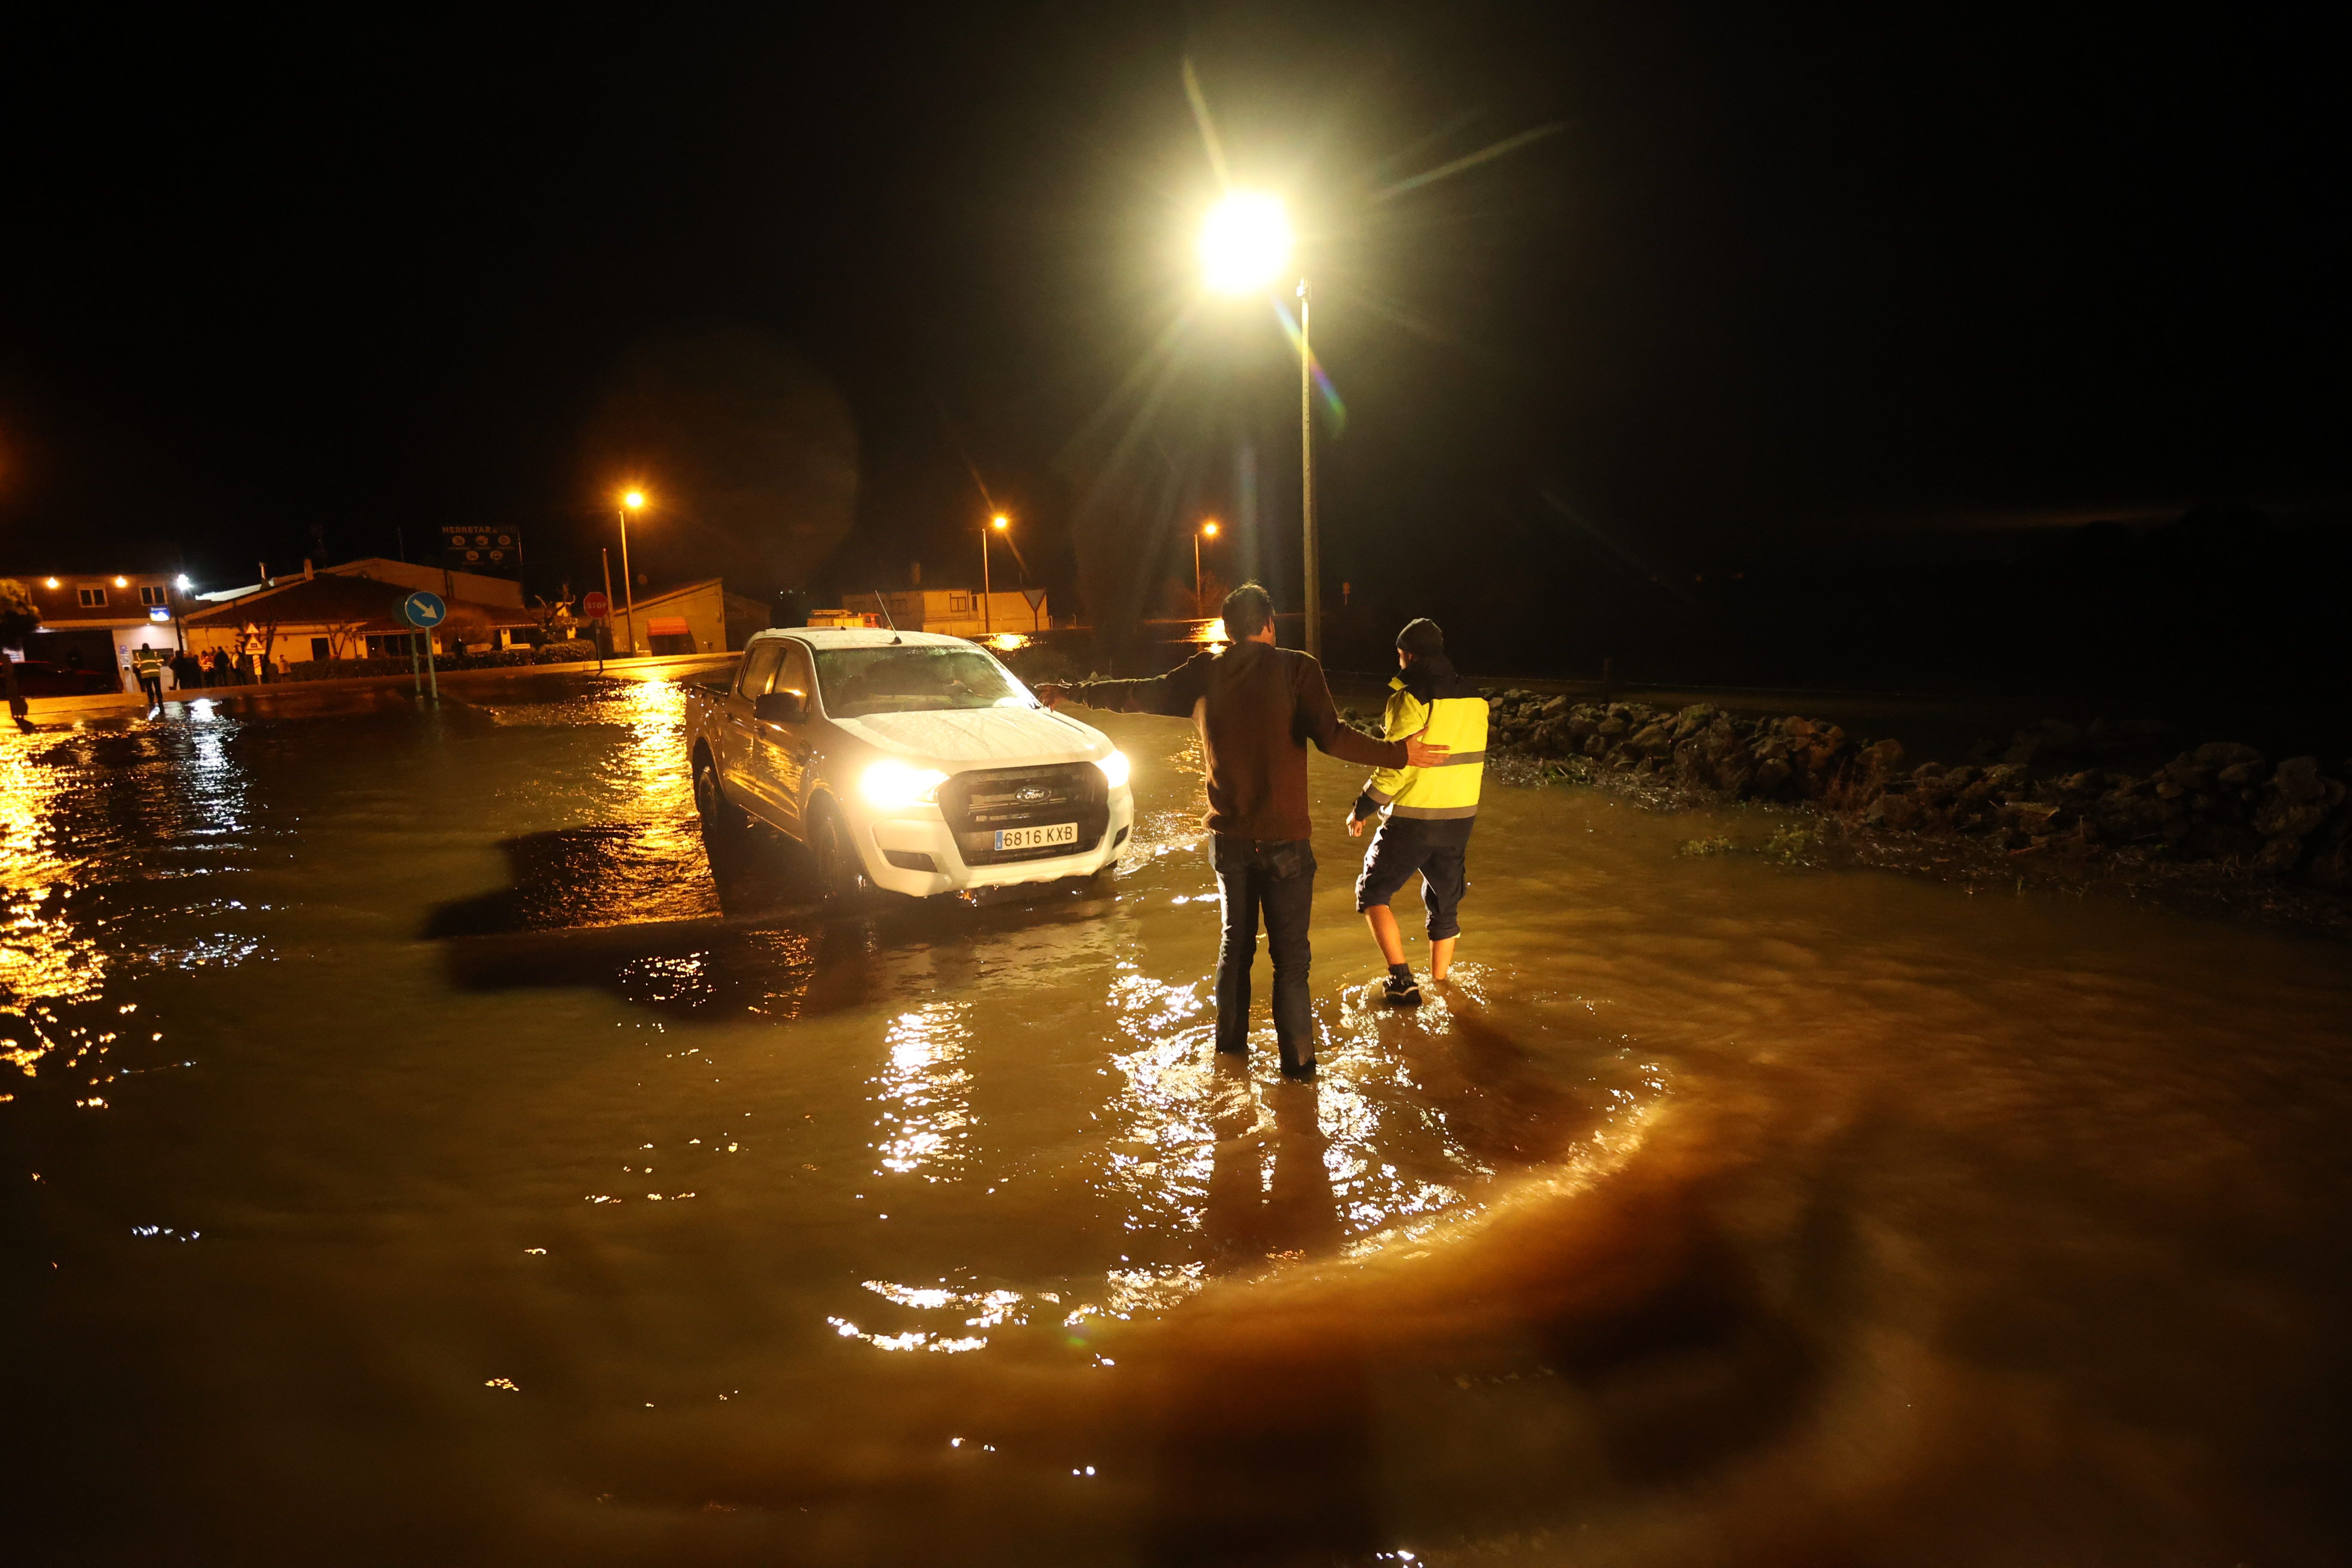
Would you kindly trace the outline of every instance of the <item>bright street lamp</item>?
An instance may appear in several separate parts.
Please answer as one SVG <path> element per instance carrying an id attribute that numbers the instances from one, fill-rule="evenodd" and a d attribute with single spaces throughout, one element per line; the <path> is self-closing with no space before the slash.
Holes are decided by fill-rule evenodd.
<path id="1" fill-rule="evenodd" d="M 989 541 L 992 528 L 995 532 L 1005 532 L 1009 528 L 1009 517 L 1000 512 L 990 519 L 990 527 L 982 529 L 983 573 L 983 630 L 985 635 L 992 631 L 992 599 L 990 576 Z"/>
<path id="2" fill-rule="evenodd" d="M 1230 193 L 1208 213 L 1200 238 L 1199 251 L 1206 284 L 1213 291 L 1239 295 L 1269 287 L 1284 271 L 1292 249 L 1292 231 L 1279 198 L 1265 194 L 1236 191 Z M 1301 277 L 1297 286 L 1301 390 L 1302 496 L 1307 652 L 1320 659 L 1319 555 L 1315 514 L 1312 417 L 1313 365 L 1307 280 Z"/>
<path id="3" fill-rule="evenodd" d="M 646 497 L 641 489 L 632 488 L 622 495 L 618 512 L 620 527 L 620 541 L 624 562 L 624 581 L 629 653 L 633 658 L 637 652 L 635 635 L 634 608 L 634 578 L 630 568 L 626 530 L 629 512 L 642 510 L 646 503 Z"/>
<path id="4" fill-rule="evenodd" d="M 1200 239 L 1200 256 L 1208 285 L 1215 291 L 1231 294 L 1251 294 L 1270 286 L 1287 263 L 1292 243 L 1291 230 L 1279 198 L 1265 194 L 1235 191 L 1227 195 L 1207 216 Z"/>
<path id="5" fill-rule="evenodd" d="M 1193 542 L 1195 560 L 1195 595 L 1196 616 L 1205 615 L 1205 608 L 1202 599 L 1202 584 L 1201 542 L 1202 538 L 1214 539 L 1219 533 L 1219 525 L 1214 519 L 1205 521 L 1197 531 Z"/>

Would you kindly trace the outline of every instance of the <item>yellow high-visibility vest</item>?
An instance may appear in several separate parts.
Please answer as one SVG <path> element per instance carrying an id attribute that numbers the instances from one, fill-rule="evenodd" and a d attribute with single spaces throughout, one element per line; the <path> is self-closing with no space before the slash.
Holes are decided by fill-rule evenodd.
<path id="1" fill-rule="evenodd" d="M 1482 786 L 1489 711 L 1486 700 L 1465 683 L 1456 681 L 1441 691 L 1469 691 L 1469 696 L 1440 695 L 1424 703 L 1400 677 L 1391 682 L 1392 692 L 1384 711 L 1384 738 L 1398 742 L 1418 734 L 1425 744 L 1447 746 L 1451 752 L 1444 765 L 1377 770 L 1365 787 L 1365 795 L 1392 818 L 1442 820 L 1475 817 Z"/>

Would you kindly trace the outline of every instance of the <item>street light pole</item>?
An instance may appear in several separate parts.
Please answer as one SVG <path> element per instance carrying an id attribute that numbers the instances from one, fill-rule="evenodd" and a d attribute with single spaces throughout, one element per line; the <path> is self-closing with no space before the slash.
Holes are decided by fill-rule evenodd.
<path id="1" fill-rule="evenodd" d="M 992 593 L 990 574 L 989 539 L 991 529 L 1001 533 L 1009 528 L 1009 519 L 1005 514 L 998 513 L 982 529 L 983 570 L 983 635 L 992 635 Z"/>
<path id="2" fill-rule="evenodd" d="M 1193 542 L 1195 561 L 1195 613 L 1198 617 L 1205 615 L 1202 583 L 1202 539 L 1216 537 L 1220 525 L 1213 520 L 1208 520 L 1196 531 Z"/>
<path id="3" fill-rule="evenodd" d="M 624 496 L 619 510 L 621 548 L 623 556 L 625 597 L 628 635 L 628 658 L 636 656 L 634 615 L 634 578 L 630 567 L 626 531 L 626 521 L 629 510 L 642 508 L 645 503 L 643 492 L 632 489 Z"/>
<path id="4" fill-rule="evenodd" d="M 1302 278 L 1298 284 L 1301 381 L 1302 487 L 1305 571 L 1306 651 L 1319 661 L 1321 655 L 1319 588 L 1319 558 L 1315 502 L 1312 418 L 1313 360 L 1309 330 L 1310 295 L 1307 281 Z"/>

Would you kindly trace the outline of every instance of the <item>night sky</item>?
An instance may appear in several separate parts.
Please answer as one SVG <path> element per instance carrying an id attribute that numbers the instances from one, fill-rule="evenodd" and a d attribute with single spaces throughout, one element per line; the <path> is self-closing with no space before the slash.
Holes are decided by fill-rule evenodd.
<path id="1" fill-rule="evenodd" d="M 614 487 L 639 478 L 663 504 L 631 538 L 656 583 L 723 567 L 747 591 L 840 589 L 975 577 L 982 489 L 1019 518 L 1030 566 L 1106 620 L 1150 609 L 1181 572 L 1199 516 L 1240 514 L 1253 462 L 1259 528 L 1228 559 L 1296 597 L 1297 363 L 1269 303 L 1202 298 L 1191 239 L 1216 187 L 1181 85 L 1191 56 L 1237 179 L 1286 195 L 1317 287 L 1316 344 L 1348 412 L 1322 445 L 1329 571 L 1378 605 L 1444 610 L 1453 585 L 1607 560 L 1649 582 L 1686 584 L 1822 540 L 2174 513 L 2222 500 L 2320 525 L 2343 515 L 2347 259 L 2340 53 L 2317 11 L 1901 7 L 1837 16 L 1783 7 L 1258 5 L 782 13 L 750 21 L 669 7 L 517 21 L 136 21 L 111 12 L 11 32 L 0 66 L 9 179 L 0 302 L 0 572 L 185 563 L 208 586 L 250 580 L 254 562 L 421 550 L 440 522 L 505 522 L 525 531 L 534 591 L 591 584 Z M 1515 151 L 1402 192 L 1412 177 L 1528 132 Z"/>

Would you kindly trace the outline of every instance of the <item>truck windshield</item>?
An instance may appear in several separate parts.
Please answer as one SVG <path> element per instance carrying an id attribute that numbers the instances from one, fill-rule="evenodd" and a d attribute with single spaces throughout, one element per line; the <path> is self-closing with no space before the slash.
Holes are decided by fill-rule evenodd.
<path id="1" fill-rule="evenodd" d="M 1000 663 L 976 649 L 938 646 L 888 646 L 820 651 L 815 658 L 824 710 L 835 718 L 853 718 L 875 713 L 1034 706 L 1034 699 Z"/>

